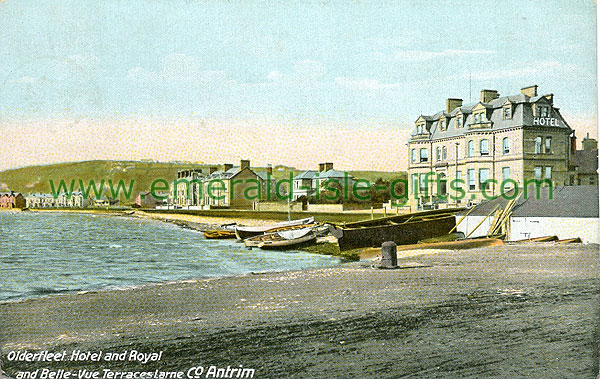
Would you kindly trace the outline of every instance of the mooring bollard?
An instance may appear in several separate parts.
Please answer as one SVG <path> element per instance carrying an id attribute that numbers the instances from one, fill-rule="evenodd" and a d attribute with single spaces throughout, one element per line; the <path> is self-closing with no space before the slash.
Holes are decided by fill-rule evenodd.
<path id="1" fill-rule="evenodd" d="M 387 241 L 382 244 L 382 258 L 380 263 L 379 268 L 386 269 L 397 268 L 397 244 L 392 241 Z"/>

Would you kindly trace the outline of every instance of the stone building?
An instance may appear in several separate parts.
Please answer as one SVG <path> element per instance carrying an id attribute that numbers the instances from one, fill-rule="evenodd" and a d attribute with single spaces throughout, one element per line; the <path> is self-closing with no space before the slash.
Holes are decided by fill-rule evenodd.
<path id="1" fill-rule="evenodd" d="M 421 115 L 417 120 L 408 142 L 409 158 L 409 205 L 422 206 L 466 205 L 481 202 L 487 196 L 497 195 L 515 186 L 522 187 L 524 182 L 534 179 L 547 179 L 555 185 L 569 185 L 570 173 L 575 137 L 573 131 L 554 104 L 554 94 L 538 95 L 538 86 L 524 87 L 518 95 L 501 97 L 496 90 L 482 90 L 479 103 L 464 105 L 462 99 L 447 99 L 445 109 L 431 116 Z"/>
<path id="2" fill-rule="evenodd" d="M 589 138 L 589 133 L 582 141 L 582 150 L 576 150 L 573 155 L 572 166 L 572 171 L 570 175 L 569 184 L 572 185 L 598 185 L 598 144 L 596 139 Z"/>

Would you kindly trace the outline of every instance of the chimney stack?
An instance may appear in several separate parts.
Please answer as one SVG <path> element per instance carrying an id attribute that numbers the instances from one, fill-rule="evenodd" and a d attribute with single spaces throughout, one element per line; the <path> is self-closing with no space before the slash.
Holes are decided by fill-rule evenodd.
<path id="1" fill-rule="evenodd" d="M 211 174 L 217 171 L 219 169 L 215 166 L 210 166 L 209 169 L 209 174 Z"/>
<path id="2" fill-rule="evenodd" d="M 582 146 L 583 150 L 589 151 L 592 150 L 597 150 L 598 148 L 598 144 L 596 139 L 589 138 L 589 134 L 588 132 L 586 136 L 582 141 Z"/>
<path id="3" fill-rule="evenodd" d="M 328 162 L 326 163 L 325 164 L 325 171 L 328 171 L 333 169 L 333 164 L 332 162 Z"/>
<path id="4" fill-rule="evenodd" d="M 494 90 L 482 89 L 480 95 L 480 101 L 483 103 L 489 103 L 490 101 L 495 99 L 499 97 L 499 95 L 498 91 Z"/>
<path id="5" fill-rule="evenodd" d="M 268 164 L 266 168 L 266 171 L 267 173 L 272 175 L 273 169 L 271 164 Z"/>
<path id="6" fill-rule="evenodd" d="M 533 85 L 531 86 L 522 88 L 521 91 L 522 94 L 530 97 L 534 97 L 537 96 L 537 90 L 538 86 L 537 85 Z"/>
<path id="7" fill-rule="evenodd" d="M 325 163 L 319 163 L 319 170 L 317 171 L 321 172 L 325 171 Z"/>
<path id="8" fill-rule="evenodd" d="M 249 168 L 250 168 L 250 161 L 248 160 L 241 160 L 240 163 L 240 169 Z"/>
<path id="9" fill-rule="evenodd" d="M 223 170 L 226 171 L 231 170 L 229 169 L 233 168 L 233 165 L 231 164 L 226 163 L 228 164 L 224 164 L 224 166 Z"/>
<path id="10" fill-rule="evenodd" d="M 449 113 L 456 108 L 462 106 L 463 101 L 462 99 L 452 98 L 448 98 L 446 101 L 446 113 Z"/>

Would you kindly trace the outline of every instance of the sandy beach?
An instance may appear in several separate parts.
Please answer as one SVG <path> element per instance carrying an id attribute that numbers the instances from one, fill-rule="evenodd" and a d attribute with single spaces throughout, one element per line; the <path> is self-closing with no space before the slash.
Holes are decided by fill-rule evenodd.
<path id="1" fill-rule="evenodd" d="M 245 366 L 256 369 L 256 377 L 267 378 L 300 377 L 594 377 L 598 367 L 598 308 L 599 302 L 598 245 L 569 245 L 530 244 L 497 246 L 466 251 L 440 251 L 400 257 L 399 264 L 409 268 L 394 270 L 374 270 L 365 262 L 350 263 L 337 268 L 251 275 L 153 285 L 130 289 L 80 293 L 4 303 L 0 304 L 2 367 L 11 376 L 20 370 L 47 367 L 58 369 L 101 368 L 136 370 L 185 370 L 195 365 Z M 86 350 L 164 352 L 161 361 L 142 364 L 134 362 L 66 362 L 44 363 L 8 362 L 7 352 L 26 349 L 32 351 Z"/>

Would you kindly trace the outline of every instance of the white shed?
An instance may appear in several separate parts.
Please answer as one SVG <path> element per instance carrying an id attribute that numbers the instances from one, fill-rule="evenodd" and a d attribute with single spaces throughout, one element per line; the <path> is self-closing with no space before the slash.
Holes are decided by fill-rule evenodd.
<path id="1" fill-rule="evenodd" d="M 521 188 L 510 219 L 508 240 L 517 240 L 554 235 L 561 239 L 580 237 L 584 243 L 599 243 L 599 193 L 598 186 L 586 185 L 588 186 L 559 186 L 552 188 L 552 198 L 548 187 L 542 188 L 538 198 L 535 189 L 530 189 L 526 197 Z M 458 231 L 468 234 L 472 232 L 471 237 L 485 236 L 489 231 L 493 216 L 488 216 L 498 205 L 502 210 L 509 200 L 499 197 L 476 206 L 458 227 Z M 488 218 L 481 225 L 476 227 L 484 218 Z"/>

